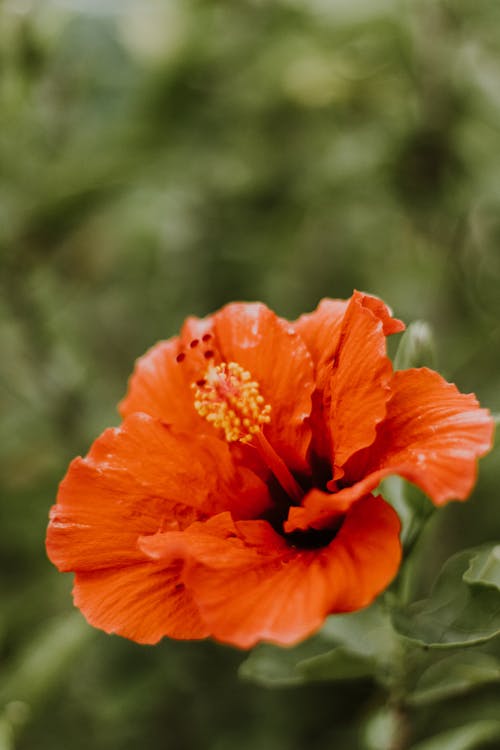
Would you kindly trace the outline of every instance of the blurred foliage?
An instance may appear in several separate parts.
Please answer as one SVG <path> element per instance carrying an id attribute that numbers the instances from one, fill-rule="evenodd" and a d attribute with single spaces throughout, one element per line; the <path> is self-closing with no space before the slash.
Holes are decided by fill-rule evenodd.
<path id="1" fill-rule="evenodd" d="M 268 691 L 236 680 L 242 654 L 213 644 L 163 643 L 153 650 L 93 632 L 71 610 L 69 577 L 59 576 L 45 559 L 43 541 L 48 510 L 68 461 L 118 418 L 115 410 L 135 358 L 158 339 L 174 334 L 186 314 L 204 314 L 232 299 L 261 299 L 289 318 L 314 307 L 321 296 L 348 297 L 355 287 L 380 295 L 406 320 L 427 319 L 436 333 L 437 366 L 464 391 L 475 391 L 483 403 L 500 412 L 500 149 L 500 4 L 495 0 L 137 0 L 0 0 L 0 512 L 1 566 L 0 657 L 2 661 L 0 748 L 126 750 L 140 746 L 192 750 L 369 747 L 392 726 L 391 714 L 375 715 L 382 698 L 371 680 Z M 433 515 L 416 586 L 424 597 L 443 560 L 463 546 L 500 538 L 498 450 L 483 461 L 478 489 L 469 504 L 451 506 Z M 452 748 L 462 721 L 470 723 L 467 747 L 488 746 L 498 714 L 500 687 L 488 684 L 461 698 L 413 710 L 412 732 L 419 743 L 441 731 Z"/>

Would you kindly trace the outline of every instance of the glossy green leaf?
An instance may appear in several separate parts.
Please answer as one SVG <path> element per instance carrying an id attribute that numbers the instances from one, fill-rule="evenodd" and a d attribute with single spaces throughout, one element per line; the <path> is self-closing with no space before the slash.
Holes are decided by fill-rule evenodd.
<path id="1" fill-rule="evenodd" d="M 470 564 L 463 577 L 468 584 L 476 584 L 495 587 L 500 590 L 500 544 L 486 546 L 471 559 Z"/>
<path id="2" fill-rule="evenodd" d="M 284 648 L 270 644 L 262 644 L 253 649 L 245 661 L 240 665 L 239 674 L 242 679 L 255 682 L 266 687 L 278 687 L 299 685 L 305 682 L 304 675 L 297 670 L 297 664 L 302 661 L 313 658 L 331 650 L 331 644 L 326 643 L 321 637 L 316 636 L 292 648 Z"/>
<path id="3" fill-rule="evenodd" d="M 283 648 L 269 644 L 258 645 L 242 664 L 239 671 L 240 677 L 266 687 L 290 687 L 310 682 L 335 681 L 365 677 L 373 673 L 373 666 L 371 661 L 352 653 L 340 646 L 325 650 L 325 643 L 313 640 L 292 648 Z M 310 653 L 320 648 L 321 652 L 314 655 Z"/>
<path id="4" fill-rule="evenodd" d="M 368 608 L 352 614 L 330 616 L 318 635 L 295 647 L 286 648 L 265 644 L 256 647 L 240 667 L 240 677 L 265 686 L 292 686 L 314 681 L 334 681 L 359 678 L 372 675 L 383 681 L 388 673 L 398 645 L 389 617 L 380 604 L 376 603 Z"/>
<path id="5" fill-rule="evenodd" d="M 458 553 L 449 559 L 443 567 L 428 598 L 393 611 L 393 623 L 396 630 L 406 638 L 425 646 L 437 648 L 473 645 L 490 639 L 500 634 L 500 592 L 492 587 L 469 585 L 464 579 L 464 574 L 469 568 L 472 560 L 483 548 L 477 548 Z"/>
<path id="6" fill-rule="evenodd" d="M 303 676 L 305 682 L 314 681 L 333 681 L 362 678 L 373 675 L 374 665 L 371 659 L 361 657 L 340 646 L 329 651 L 314 657 L 301 661 L 297 664 L 296 671 Z"/>
<path id="7" fill-rule="evenodd" d="M 446 657 L 428 667 L 420 676 L 407 700 L 413 705 L 425 705 L 466 693 L 470 690 L 489 683 L 500 682 L 500 661 L 493 656 L 488 654 L 469 651 L 463 651 Z"/>
<path id="8" fill-rule="evenodd" d="M 391 623 L 391 619 L 382 602 L 379 600 L 369 607 L 353 613 L 329 616 L 321 632 L 322 636 L 343 647 L 352 653 L 362 657 L 385 663 L 394 659 L 395 654 L 399 648 L 398 640 Z"/>
<path id="9" fill-rule="evenodd" d="M 411 750 L 474 750 L 486 742 L 490 742 L 500 738 L 500 721 L 490 720 L 484 720 L 441 733 L 430 739 L 424 741 L 412 746 Z"/>

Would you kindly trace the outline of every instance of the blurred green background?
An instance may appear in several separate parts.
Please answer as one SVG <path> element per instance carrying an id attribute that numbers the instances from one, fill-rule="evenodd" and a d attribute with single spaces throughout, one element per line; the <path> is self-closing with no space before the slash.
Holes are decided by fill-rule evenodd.
<path id="1" fill-rule="evenodd" d="M 152 649 L 92 631 L 70 604 L 71 577 L 59 575 L 45 558 L 44 537 L 48 511 L 70 458 L 83 453 L 106 426 L 119 422 L 115 409 L 135 359 L 157 340 L 174 334 L 187 314 L 203 315 L 233 299 L 261 299 L 288 318 L 315 307 L 321 296 L 348 297 L 354 287 L 382 296 L 404 320 L 427 319 L 436 331 L 437 367 L 464 391 L 475 391 L 485 406 L 500 412 L 500 2 L 489 0 L 0 0 L 0 502 L 1 588 L 0 635 L 0 750 L 171 748 L 177 750 L 361 748 L 365 721 L 381 699 L 371 682 L 268 691 L 237 680 L 242 653 L 211 643 L 163 643 Z M 469 504 L 449 506 L 434 519 L 428 542 L 428 579 L 452 550 L 500 537 L 498 491 L 499 451 L 482 461 L 479 485 Z M 499 714 L 500 689 L 492 686 L 476 693 L 468 703 L 441 706 L 413 718 L 416 739 L 457 724 L 468 710 L 484 718 Z"/>

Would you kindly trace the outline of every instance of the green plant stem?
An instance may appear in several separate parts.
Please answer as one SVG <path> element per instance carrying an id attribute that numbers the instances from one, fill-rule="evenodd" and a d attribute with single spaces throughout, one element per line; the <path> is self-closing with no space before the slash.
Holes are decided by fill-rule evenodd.
<path id="1" fill-rule="evenodd" d="M 401 702 L 396 704 L 394 707 L 394 715 L 396 719 L 396 727 L 389 750 L 406 750 L 409 746 L 411 734 L 411 725 L 408 713 L 405 704 Z"/>

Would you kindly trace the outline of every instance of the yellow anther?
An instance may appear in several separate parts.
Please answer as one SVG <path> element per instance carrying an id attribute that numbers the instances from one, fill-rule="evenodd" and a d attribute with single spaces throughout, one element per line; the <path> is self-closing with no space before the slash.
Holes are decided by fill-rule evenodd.
<path id="1" fill-rule="evenodd" d="M 262 425 L 271 423 L 271 407 L 260 393 L 258 383 L 252 380 L 251 374 L 235 362 L 209 366 L 203 378 L 192 384 L 194 391 L 194 409 L 216 428 L 224 431 L 225 439 L 229 442 L 249 443 L 254 435 L 260 431 Z"/>

